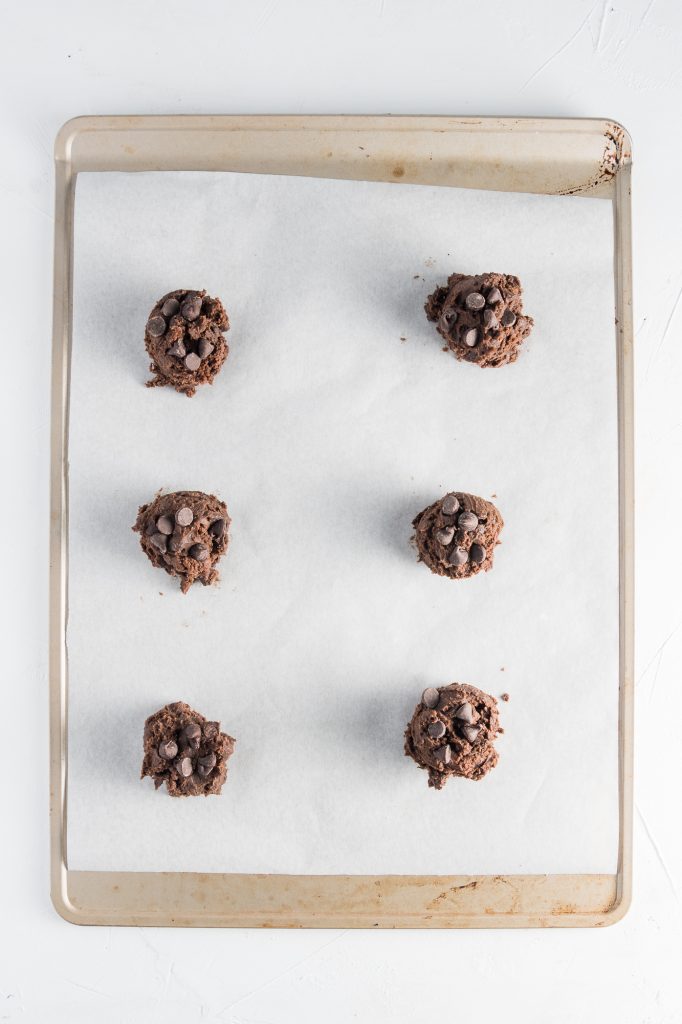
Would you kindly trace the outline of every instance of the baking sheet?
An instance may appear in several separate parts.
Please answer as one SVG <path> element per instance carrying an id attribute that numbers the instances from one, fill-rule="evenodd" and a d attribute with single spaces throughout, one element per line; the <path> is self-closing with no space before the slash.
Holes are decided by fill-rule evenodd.
<path id="1" fill-rule="evenodd" d="M 475 873 L 614 872 L 617 858 L 618 604 L 617 437 L 611 204 L 607 201 L 311 179 L 201 173 L 79 174 L 76 197 L 74 315 L 70 424 L 68 864 L 74 869 L 352 873 Z M 501 763 L 482 783 L 452 780 L 441 794 L 427 789 L 425 774 L 401 754 L 403 729 L 423 688 L 457 679 L 512 698 L 502 709 Z M 422 312 L 424 297 L 454 269 L 517 272 L 536 326 L 519 363 L 494 372 L 454 362 Z M 221 586 L 182 595 L 171 580 L 147 564 L 130 529 L 137 507 L 161 487 L 212 490 L 226 500 L 234 520 Z M 157 296 L 176 286 L 203 287 L 223 298 L 231 315 L 230 358 L 217 382 L 190 400 L 167 390 L 144 390 L 147 362 L 141 339 L 146 316 Z M 145 715 L 174 699 L 185 699 L 238 738 L 222 798 L 173 801 L 138 779 Z M 507 522 L 493 572 L 459 584 L 433 576 L 416 562 L 409 544 L 411 516 L 449 488 L 493 496 Z"/>

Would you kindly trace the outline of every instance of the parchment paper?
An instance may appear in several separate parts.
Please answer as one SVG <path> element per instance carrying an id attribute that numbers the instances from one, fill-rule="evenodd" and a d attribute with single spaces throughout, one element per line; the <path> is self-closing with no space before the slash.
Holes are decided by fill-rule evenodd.
<path id="1" fill-rule="evenodd" d="M 76 200 L 74 322 L 70 431 L 68 862 L 79 869 L 343 873 L 611 872 L 617 857 L 618 539 L 616 391 L 611 206 L 607 201 L 297 178 L 201 173 L 95 174 L 79 175 Z M 500 765 L 481 783 L 452 779 L 442 793 L 427 789 L 427 775 L 403 755 L 403 731 L 424 686 L 464 680 L 511 701 L 501 704 Z M 424 298 L 455 269 L 517 273 L 536 326 L 517 364 L 496 370 L 456 363 L 424 316 Z M 147 562 L 131 529 L 138 507 L 160 489 L 205 489 L 224 498 L 234 519 L 220 588 L 195 588 L 188 596 Z M 217 381 L 190 400 L 167 389 L 149 390 L 142 329 L 154 300 L 173 287 L 202 287 L 223 298 L 231 316 L 230 357 Z M 143 720 L 162 704 L 181 698 L 216 720 L 238 740 L 226 785 L 220 798 L 174 800 L 139 777 Z M 411 517 L 450 488 L 493 496 L 506 522 L 492 572 L 461 583 L 432 576 L 410 548 Z"/>

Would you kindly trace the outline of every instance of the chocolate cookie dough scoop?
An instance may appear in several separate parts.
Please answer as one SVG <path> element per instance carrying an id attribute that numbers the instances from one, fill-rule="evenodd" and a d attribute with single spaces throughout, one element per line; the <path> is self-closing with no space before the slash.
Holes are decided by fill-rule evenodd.
<path id="1" fill-rule="evenodd" d="M 209 296 L 205 291 L 176 290 L 162 297 L 150 312 L 145 331 L 145 346 L 151 359 L 150 369 L 155 377 L 146 386 L 153 387 L 168 385 L 190 397 L 194 395 L 198 384 L 212 383 L 228 356 L 228 346 L 223 333 L 229 329 L 228 316 L 220 300 Z"/>
<path id="2" fill-rule="evenodd" d="M 405 733 L 405 754 L 428 772 L 428 785 L 441 790 L 450 776 L 459 776 L 477 781 L 481 779 L 497 764 L 499 756 L 493 745 L 500 729 L 496 699 L 471 685 L 455 683 L 440 688 L 430 687 L 425 690 Z"/>
<path id="3" fill-rule="evenodd" d="M 177 702 L 164 706 L 145 721 L 143 741 L 144 754 L 141 777 L 151 776 L 157 789 L 165 783 L 170 796 L 219 795 L 226 778 L 227 761 L 234 751 L 235 739 L 220 731 L 220 722 L 210 721 L 183 702 Z"/>
<path id="4" fill-rule="evenodd" d="M 228 547 L 230 518 L 225 504 L 216 497 L 199 491 L 181 491 L 167 494 L 158 494 L 151 503 L 141 506 L 133 530 L 140 534 L 141 547 L 154 566 L 164 569 L 168 574 L 180 578 L 182 592 L 186 593 L 195 581 L 211 586 L 219 577 L 216 565 Z"/>
<path id="5" fill-rule="evenodd" d="M 520 346 L 532 329 L 534 320 L 523 313 L 521 284 L 517 276 L 488 273 L 476 276 L 453 274 L 448 278 L 447 285 L 438 287 L 428 298 L 425 307 L 427 318 L 436 324 L 439 333 L 457 359 L 472 362 L 485 367 L 503 365 L 517 360 Z"/>
<path id="6" fill-rule="evenodd" d="M 462 492 L 450 492 L 421 512 L 413 521 L 415 532 L 414 538 L 419 554 L 419 559 L 435 574 L 455 579 L 467 578 L 492 568 L 494 551 L 501 530 L 504 524 L 500 514 L 493 504 L 480 497 Z"/>

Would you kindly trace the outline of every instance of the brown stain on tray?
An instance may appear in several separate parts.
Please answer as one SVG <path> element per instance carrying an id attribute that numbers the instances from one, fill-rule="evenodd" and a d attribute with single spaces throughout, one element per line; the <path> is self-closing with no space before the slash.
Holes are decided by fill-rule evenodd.
<path id="1" fill-rule="evenodd" d="M 469 883 L 452 887 L 442 892 L 427 904 L 427 909 L 437 909 L 442 901 L 446 899 L 452 894 L 465 890 L 473 890 L 477 888 L 479 884 L 479 880 L 475 880 Z"/>
<path id="2" fill-rule="evenodd" d="M 625 151 L 625 131 L 618 123 L 608 122 L 604 132 L 605 146 L 597 173 L 585 183 L 571 188 L 559 191 L 558 195 L 573 195 L 592 190 L 600 185 L 610 181 L 617 175 L 621 165 L 625 160 L 630 158 L 630 153 Z"/>

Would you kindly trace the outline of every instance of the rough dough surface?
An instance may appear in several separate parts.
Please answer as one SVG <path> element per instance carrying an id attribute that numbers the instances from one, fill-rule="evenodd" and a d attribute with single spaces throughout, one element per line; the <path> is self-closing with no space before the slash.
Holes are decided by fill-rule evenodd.
<path id="1" fill-rule="evenodd" d="M 457 359 L 472 362 L 484 367 L 495 367 L 516 361 L 520 346 L 532 329 L 534 320 L 523 313 L 521 284 L 516 276 L 492 273 L 475 276 L 454 273 L 450 276 L 446 286 L 440 286 L 428 297 L 425 308 L 428 319 L 436 324 L 439 333 Z"/>
<path id="2" fill-rule="evenodd" d="M 156 496 L 153 501 L 140 507 L 133 530 L 140 534 L 140 546 L 154 566 L 164 569 L 168 574 L 180 579 L 182 592 L 186 593 L 195 581 L 211 586 L 219 577 L 216 565 L 228 547 L 230 518 L 225 504 L 215 496 L 196 491 L 180 491 Z"/>
<path id="3" fill-rule="evenodd" d="M 405 733 L 405 753 L 414 759 L 417 764 L 428 771 L 428 785 L 441 790 L 450 776 L 460 776 L 476 781 L 481 779 L 497 764 L 499 756 L 493 744 L 500 729 L 496 699 L 473 686 L 467 684 L 453 683 L 446 686 L 426 688 Z"/>
<path id="4" fill-rule="evenodd" d="M 499 543 L 498 536 L 504 524 L 501 515 L 492 503 L 480 497 L 462 492 L 451 492 L 423 510 L 413 521 L 415 531 L 414 540 L 421 560 L 435 574 L 455 579 L 467 578 L 492 568 L 495 546 Z"/>
<path id="5" fill-rule="evenodd" d="M 210 721 L 183 702 L 176 702 L 165 706 L 145 721 L 143 741 L 144 753 L 141 777 L 151 776 L 157 789 L 165 783 L 170 796 L 219 795 L 226 778 L 227 761 L 234 751 L 235 739 L 220 731 L 220 723 Z"/>
<path id="6" fill-rule="evenodd" d="M 170 386 L 190 397 L 194 395 L 198 385 L 212 383 L 227 358 L 228 346 L 223 333 L 229 329 L 228 315 L 219 299 L 208 296 L 206 292 L 181 289 L 167 293 L 153 307 L 145 327 L 145 346 L 151 359 L 150 370 L 155 376 L 147 383 L 147 387 Z"/>

